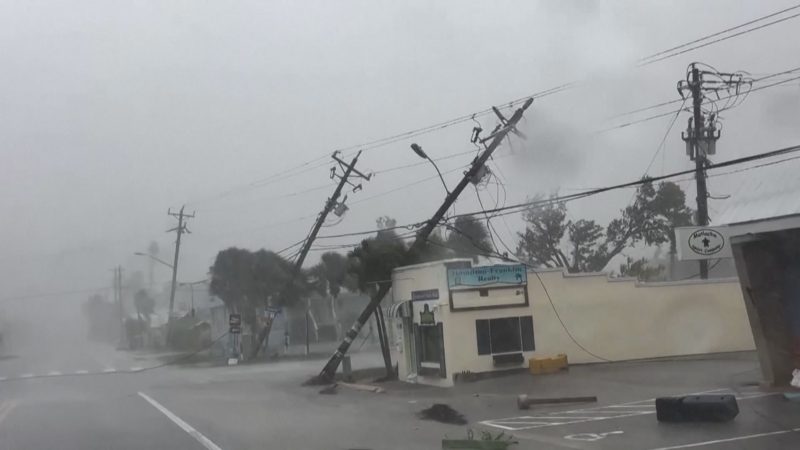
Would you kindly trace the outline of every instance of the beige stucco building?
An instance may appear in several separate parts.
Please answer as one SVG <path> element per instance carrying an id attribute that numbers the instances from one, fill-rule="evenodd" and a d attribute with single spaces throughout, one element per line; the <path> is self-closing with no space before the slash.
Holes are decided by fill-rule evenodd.
<path id="1" fill-rule="evenodd" d="M 655 283 L 642 283 L 628 279 L 610 279 L 604 274 L 567 274 L 560 270 L 539 272 L 526 271 L 523 266 L 472 266 L 470 260 L 454 259 L 397 268 L 393 273 L 393 291 L 390 309 L 393 358 L 398 364 L 400 380 L 450 387 L 465 372 L 481 373 L 526 367 L 530 358 L 566 354 L 571 364 L 751 350 L 754 344 L 740 286 L 736 279 Z"/>

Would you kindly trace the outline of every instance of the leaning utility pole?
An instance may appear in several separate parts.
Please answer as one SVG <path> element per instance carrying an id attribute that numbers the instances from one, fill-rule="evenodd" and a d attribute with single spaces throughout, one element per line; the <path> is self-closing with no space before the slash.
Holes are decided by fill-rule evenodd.
<path id="1" fill-rule="evenodd" d="M 339 178 L 339 182 L 332 196 L 327 200 L 323 209 L 320 213 L 316 222 L 299 253 L 295 262 L 290 283 L 294 282 L 294 278 L 298 275 L 306 257 L 319 231 L 327 218 L 328 214 L 336 208 L 335 214 L 340 217 L 348 209 L 345 205 L 347 195 L 341 203 L 337 202 L 345 184 L 350 184 L 353 188 L 353 193 L 362 189 L 361 184 L 355 185 L 349 181 L 349 177 L 354 174 L 359 178 L 369 181 L 372 175 L 365 175 L 354 168 L 362 151 L 359 151 L 349 164 L 342 160 L 338 157 L 339 151 L 333 153 L 332 157 L 345 172 L 341 175 L 337 174 L 335 166 L 331 170 L 330 179 Z"/>
<path id="2" fill-rule="evenodd" d="M 112 269 L 114 272 L 113 289 L 115 302 L 117 307 L 120 324 L 120 341 L 119 345 L 121 349 L 126 347 L 126 335 L 127 337 L 125 326 L 122 287 L 122 266 L 118 266 Z"/>
<path id="3" fill-rule="evenodd" d="M 688 91 L 692 100 L 692 116 L 689 120 L 686 133 L 682 133 L 682 138 L 686 143 L 686 151 L 688 155 L 695 163 L 697 215 L 696 224 L 700 226 L 709 225 L 708 208 L 708 196 L 705 171 L 708 164 L 708 155 L 716 154 L 716 142 L 720 136 L 720 132 L 716 126 L 716 119 L 719 112 L 736 106 L 740 96 L 746 96 L 752 83 L 751 79 L 745 78 L 742 72 L 732 73 L 726 73 L 698 69 L 698 63 L 691 63 L 685 80 L 678 81 L 678 91 L 685 100 L 684 92 Z M 708 260 L 699 260 L 699 274 L 701 279 L 708 279 Z M 713 93 L 717 101 L 728 100 L 725 106 L 719 108 L 715 103 L 715 98 L 705 96 L 706 91 Z M 711 108 L 707 122 L 702 109 L 704 101 L 708 102 Z M 725 97 L 720 97 L 719 92 L 726 92 L 731 94 Z M 742 86 L 748 86 L 747 92 L 743 90 Z"/>
<path id="4" fill-rule="evenodd" d="M 478 182 L 486 173 L 485 163 L 509 132 L 517 133 L 516 125 L 522 117 L 525 111 L 532 103 L 534 99 L 530 98 L 518 109 L 514 113 L 509 119 L 505 119 L 496 108 L 493 108 L 501 123 L 491 135 L 481 140 L 484 145 L 488 141 L 492 141 L 479 156 L 475 158 L 470 168 L 459 183 L 446 197 L 443 203 L 435 213 L 418 232 L 406 255 L 413 255 L 422 249 L 428 238 L 457 199 L 470 182 Z M 382 300 L 391 288 L 391 280 L 380 284 L 378 291 L 372 296 L 369 303 L 352 326 L 348 331 L 343 341 L 318 375 L 316 381 L 324 382 L 332 380 L 341 361 L 366 321 L 380 305 Z"/>
<path id="5" fill-rule="evenodd" d="M 172 268 L 172 274 L 171 289 L 169 303 L 167 329 L 167 340 L 169 341 L 171 337 L 171 331 L 172 319 L 177 282 L 177 273 L 182 233 L 190 233 L 185 223 L 185 219 L 195 217 L 194 213 L 190 214 L 185 214 L 184 211 L 185 205 L 181 207 L 178 213 L 174 213 L 168 208 L 168 215 L 178 218 L 178 226 L 166 231 L 171 232 L 175 231 L 177 235 L 175 245 L 174 258 Z"/>
<path id="6" fill-rule="evenodd" d="M 342 216 L 348 209 L 345 204 L 347 196 L 340 202 L 338 200 L 345 185 L 348 184 L 353 187 L 353 193 L 363 189 L 361 184 L 355 185 L 349 180 L 352 175 L 369 182 L 372 174 L 366 175 L 357 170 L 355 166 L 362 151 L 359 151 L 349 164 L 338 157 L 341 152 L 337 151 L 332 154 L 332 158 L 343 172 L 340 176 L 335 167 L 331 167 L 330 179 L 338 178 L 339 182 L 331 197 L 327 200 L 314 225 L 297 256 L 289 279 L 285 287 L 281 292 L 282 297 L 292 295 L 291 290 L 315 239 L 328 216 L 333 211 L 336 216 Z M 266 326 L 258 338 L 256 347 L 253 352 L 253 356 L 257 355 L 261 348 L 263 340 L 267 337 L 269 330 Z M 308 320 L 308 309 L 306 315 L 306 323 Z"/>

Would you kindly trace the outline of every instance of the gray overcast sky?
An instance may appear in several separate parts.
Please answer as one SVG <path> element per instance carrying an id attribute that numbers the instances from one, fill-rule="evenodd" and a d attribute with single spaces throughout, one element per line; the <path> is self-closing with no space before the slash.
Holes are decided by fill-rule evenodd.
<path id="1" fill-rule="evenodd" d="M 173 236 L 163 232 L 175 225 L 165 212 L 184 203 L 197 212 L 183 250 L 180 279 L 202 279 L 218 250 L 231 246 L 279 249 L 303 238 L 333 186 L 326 165 L 274 183 L 224 193 L 347 146 L 425 126 L 575 80 L 583 82 L 577 88 L 536 101 L 522 126 L 532 139 L 499 150 L 494 165 L 506 180 L 508 203 L 536 193 L 608 184 L 641 176 L 670 122 L 669 117 L 601 134 L 592 132 L 620 122 L 603 120 L 614 114 L 676 98 L 675 84 L 691 61 L 703 61 L 724 71 L 745 70 L 758 76 L 800 66 L 799 18 L 642 68 L 634 68 L 635 59 L 792 5 L 794 1 L 627 1 L 603 2 L 573 1 L 424 2 L 416 1 L 239 1 L 235 2 L 159 1 L 5 1 L 0 2 L 0 105 L 0 150 L 4 161 L 0 183 L 0 278 L 3 297 L 108 285 L 112 265 L 123 264 L 131 271 L 145 269 L 144 261 L 131 255 L 155 239 L 169 259 Z M 796 83 L 753 94 L 741 107 L 727 112 L 717 158 L 722 160 L 797 143 L 800 88 Z M 373 228 L 376 216 L 391 215 L 403 223 L 427 218 L 440 202 L 444 192 L 436 178 L 387 195 L 373 196 L 435 174 L 428 165 L 379 174 L 359 193 L 350 195 L 351 211 L 329 234 Z M 467 150 L 472 121 L 414 139 L 434 158 Z M 419 161 L 404 141 L 364 153 L 358 167 L 376 171 Z M 570 214 L 605 221 L 631 197 L 628 191 L 570 205 Z M 680 140 L 685 114 L 670 132 L 663 158 L 656 158 L 651 174 L 690 167 Z M 471 154 L 440 162 L 443 172 L 469 163 Z M 456 209 L 477 210 L 474 192 L 466 192 Z M 711 184 L 712 193 L 723 194 L 728 182 L 721 179 Z M 507 221 L 512 231 L 522 228 L 518 218 Z M 461 175 L 457 169 L 446 176 L 451 184 Z M 348 238 L 325 243 L 349 243 L 358 239 Z M 496 123 L 484 116 L 484 129 Z"/>

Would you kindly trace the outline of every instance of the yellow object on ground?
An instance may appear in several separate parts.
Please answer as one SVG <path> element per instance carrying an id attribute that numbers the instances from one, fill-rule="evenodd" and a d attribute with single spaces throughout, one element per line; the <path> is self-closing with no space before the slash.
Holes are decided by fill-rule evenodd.
<path id="1" fill-rule="evenodd" d="M 554 373 L 568 368 L 568 362 L 566 354 L 560 354 L 554 357 L 536 358 L 531 358 L 529 361 L 529 369 L 531 373 L 535 375 L 540 374 L 545 374 Z"/>

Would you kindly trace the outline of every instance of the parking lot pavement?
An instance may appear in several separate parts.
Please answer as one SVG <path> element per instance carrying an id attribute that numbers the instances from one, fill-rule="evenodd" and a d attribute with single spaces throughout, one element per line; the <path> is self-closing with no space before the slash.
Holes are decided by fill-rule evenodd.
<path id="1" fill-rule="evenodd" d="M 726 423 L 697 423 L 673 424 L 657 423 L 655 416 L 654 399 L 645 399 L 640 401 L 581 408 L 563 409 L 541 413 L 530 412 L 516 416 L 485 420 L 478 424 L 487 429 L 502 430 L 513 435 L 522 441 L 549 443 L 556 448 L 629 448 L 633 449 L 700 448 L 748 448 L 775 449 L 792 448 L 787 442 L 800 442 L 800 407 L 787 401 L 778 393 L 763 392 L 758 388 L 751 387 L 735 391 L 727 388 L 682 394 L 736 394 L 741 414 L 733 421 Z M 748 445 L 742 445 L 743 441 L 753 441 Z"/>
<path id="2" fill-rule="evenodd" d="M 573 366 L 568 372 L 544 376 L 532 376 L 524 372 L 465 384 L 448 389 L 424 387 L 387 387 L 387 396 L 420 407 L 430 403 L 447 403 L 467 417 L 471 428 L 513 435 L 519 442 L 519 449 L 625 449 L 658 450 L 692 448 L 731 449 L 779 449 L 800 448 L 800 403 L 786 401 L 780 393 L 765 390 L 758 386 L 760 373 L 755 355 L 749 352 L 682 359 Z M 656 419 L 654 397 L 699 394 L 732 394 L 737 397 L 740 413 L 733 421 L 725 423 L 659 423 Z M 517 410 L 516 396 L 520 393 L 541 397 L 597 395 L 599 402 L 591 404 L 536 406 L 528 410 Z"/>

